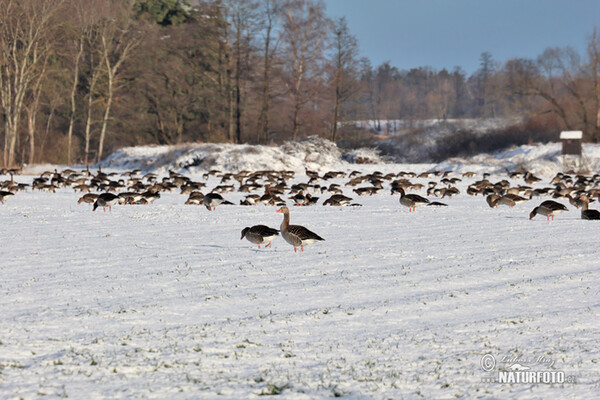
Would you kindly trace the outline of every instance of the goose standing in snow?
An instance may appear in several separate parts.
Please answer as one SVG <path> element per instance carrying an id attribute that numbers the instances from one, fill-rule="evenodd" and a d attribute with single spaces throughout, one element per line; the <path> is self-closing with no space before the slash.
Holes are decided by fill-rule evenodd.
<path id="1" fill-rule="evenodd" d="M 0 191 L 0 201 L 3 205 L 9 196 L 14 196 L 14 193 L 7 191 Z"/>
<path id="2" fill-rule="evenodd" d="M 94 204 L 96 201 L 99 195 L 97 194 L 89 193 L 87 193 L 81 197 L 78 201 L 77 203 L 80 204 L 83 202 L 84 203 Z"/>
<path id="3" fill-rule="evenodd" d="M 289 224 L 290 218 L 288 207 L 284 206 L 276 211 L 284 214 L 284 218 L 280 228 L 282 236 L 286 242 L 294 246 L 294 251 L 297 252 L 297 247 L 301 247 L 301 250 L 304 251 L 304 246 L 311 244 L 317 241 L 323 241 L 325 240 L 315 233 L 302 226 Z"/>
<path id="4" fill-rule="evenodd" d="M 323 203 L 324 207 L 325 205 L 340 206 L 345 206 L 349 204 L 352 200 L 352 198 L 347 197 L 341 194 L 334 194 Z"/>
<path id="5" fill-rule="evenodd" d="M 526 198 L 510 193 L 507 194 L 499 198 L 497 202 L 498 205 L 506 205 L 510 207 L 508 208 L 512 208 L 516 205 L 526 202 L 527 200 Z"/>
<path id="6" fill-rule="evenodd" d="M 103 193 L 98 196 L 98 197 L 95 202 L 93 207 L 93 211 L 95 211 L 99 206 L 103 208 L 104 212 L 106 207 L 108 207 L 110 212 L 112 208 L 112 205 L 115 205 L 120 200 L 119 196 L 116 195 L 111 193 Z"/>
<path id="7" fill-rule="evenodd" d="M 269 247 L 275 237 L 275 236 L 279 235 L 279 230 L 274 229 L 268 227 L 264 225 L 254 225 L 256 226 L 248 227 L 244 228 L 241 233 L 241 240 L 245 238 L 252 243 L 258 244 L 259 249 L 261 244 L 267 243 L 265 247 Z"/>
<path id="8" fill-rule="evenodd" d="M 492 208 L 497 207 L 498 203 L 499 199 L 500 201 L 500 196 L 494 193 L 492 194 L 491 194 L 486 197 L 486 201 L 490 208 Z"/>
<path id="9" fill-rule="evenodd" d="M 592 210 L 588 209 L 589 201 L 587 197 L 583 196 L 579 197 L 581 198 L 579 199 L 583 201 L 583 204 L 581 214 L 581 218 L 587 220 L 600 220 L 600 211 L 592 209 Z"/>
<path id="10" fill-rule="evenodd" d="M 204 196 L 203 203 L 208 210 L 210 211 L 214 211 L 219 204 L 221 204 L 225 201 L 224 199 L 220 194 L 210 192 L 212 193 L 209 193 Z"/>
<path id="11" fill-rule="evenodd" d="M 547 216 L 547 218 L 549 221 L 551 216 L 554 221 L 554 216 L 559 214 L 564 211 L 568 210 L 567 207 L 562 204 L 552 200 L 546 200 L 537 207 L 534 208 L 530 214 L 529 219 L 534 219 L 535 215 L 539 214 Z"/>
<path id="12" fill-rule="evenodd" d="M 409 194 L 407 195 L 402 187 L 399 187 L 398 190 L 401 196 L 400 199 L 400 204 L 405 205 L 403 206 L 409 207 L 409 211 L 415 211 L 417 207 L 425 205 L 429 203 L 429 200 L 419 195 L 415 194 Z"/>

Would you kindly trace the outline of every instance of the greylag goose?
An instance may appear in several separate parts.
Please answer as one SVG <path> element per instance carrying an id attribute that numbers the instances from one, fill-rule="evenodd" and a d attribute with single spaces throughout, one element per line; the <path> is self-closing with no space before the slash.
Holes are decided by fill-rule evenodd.
<path id="1" fill-rule="evenodd" d="M 581 218 L 587 220 L 600 220 L 600 211 L 592 209 L 592 210 L 588 209 L 589 201 L 586 196 L 581 196 L 580 198 L 583 202 L 583 204 L 581 214 Z"/>
<path id="2" fill-rule="evenodd" d="M 409 207 L 409 211 L 414 211 L 417 207 L 425 205 L 429 203 L 429 200 L 419 195 L 415 194 L 409 194 L 407 195 L 401 186 L 398 190 L 401 196 L 400 199 L 400 204 L 405 205 L 403 206 Z"/>
<path id="3" fill-rule="evenodd" d="M 204 196 L 203 203 L 208 210 L 211 211 L 215 210 L 217 206 L 226 201 L 224 199 L 220 194 L 216 193 L 211 193 L 213 192 L 209 193 Z"/>
<path id="4" fill-rule="evenodd" d="M 194 191 L 190 193 L 188 198 L 185 203 L 187 205 L 191 204 L 195 205 L 199 205 L 203 204 L 204 198 L 204 194 L 198 191 Z"/>
<path id="5" fill-rule="evenodd" d="M 5 202 L 10 196 L 14 196 L 14 193 L 6 191 L 0 191 L 0 201 L 3 205 Z"/>
<path id="6" fill-rule="evenodd" d="M 575 207 L 578 209 L 583 207 L 587 199 L 587 203 L 589 203 L 589 199 L 586 198 L 588 197 L 582 196 L 577 196 L 574 198 L 570 195 L 565 196 L 568 198 L 570 203 Z"/>
<path id="7" fill-rule="evenodd" d="M 349 204 L 352 200 L 353 199 L 340 194 L 336 194 L 334 195 L 333 195 L 324 202 L 323 205 L 341 206 L 345 206 Z"/>
<path id="8" fill-rule="evenodd" d="M 497 203 L 499 205 L 506 205 L 510 207 L 508 208 L 512 208 L 516 205 L 523 203 L 527 201 L 527 199 L 518 195 L 510 193 L 509 193 L 505 195 L 501 197 L 500 197 Z"/>
<path id="9" fill-rule="evenodd" d="M 311 244 L 317 241 L 322 241 L 326 240 L 313 232 L 302 226 L 289 224 L 290 216 L 288 207 L 284 206 L 276 211 L 284 214 L 284 218 L 280 228 L 282 236 L 286 242 L 294 246 L 294 251 L 297 252 L 297 247 L 301 247 L 301 250 L 304 251 L 304 246 Z"/>
<path id="10" fill-rule="evenodd" d="M 94 204 L 98 197 L 98 194 L 90 193 L 88 193 L 84 195 L 78 200 L 78 204 L 83 203 L 81 202 L 92 204 Z"/>
<path id="11" fill-rule="evenodd" d="M 264 225 L 254 225 L 256 226 L 248 227 L 244 228 L 241 233 L 241 240 L 245 238 L 252 243 L 257 244 L 259 248 L 261 244 L 267 243 L 265 247 L 269 247 L 271 244 L 275 236 L 279 235 L 279 230 L 274 229 L 268 227 Z"/>
<path id="12" fill-rule="evenodd" d="M 319 197 L 314 197 L 310 194 L 309 193 L 306 195 L 307 205 L 314 205 L 318 203 Z"/>
<path id="13" fill-rule="evenodd" d="M 491 194 L 486 197 L 486 201 L 488 204 L 490 208 L 492 208 L 497 207 L 498 203 L 499 199 L 500 201 L 500 196 L 496 194 Z"/>
<path id="14" fill-rule="evenodd" d="M 564 211 L 568 210 L 567 207 L 560 203 L 556 202 L 552 200 L 546 200 L 537 207 L 532 210 L 529 217 L 530 220 L 534 218 L 536 214 L 546 215 L 549 221 L 551 216 L 553 221 L 555 215 L 562 213 Z"/>
<path id="15" fill-rule="evenodd" d="M 113 204 L 114 206 L 118 201 L 119 203 L 120 199 L 117 195 L 110 193 L 103 193 L 98 196 L 98 197 L 95 202 L 93 207 L 93 211 L 95 211 L 99 206 L 103 208 L 104 212 L 106 207 L 108 207 L 110 212 Z"/>
<path id="16" fill-rule="evenodd" d="M 299 193 L 292 197 L 290 199 L 294 201 L 296 206 L 303 206 L 308 205 L 308 200 L 306 196 L 304 195 L 303 191 L 300 191 Z"/>

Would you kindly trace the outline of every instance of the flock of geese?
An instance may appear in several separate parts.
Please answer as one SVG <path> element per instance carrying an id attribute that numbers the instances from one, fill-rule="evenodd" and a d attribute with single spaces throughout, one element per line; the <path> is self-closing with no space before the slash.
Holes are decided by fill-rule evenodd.
<path id="1" fill-rule="evenodd" d="M 303 226 L 290 224 L 290 211 L 287 205 L 288 200 L 295 206 L 309 206 L 318 204 L 320 199 L 316 194 L 328 195 L 321 205 L 328 206 L 361 206 L 343 193 L 347 186 L 358 196 L 373 196 L 384 190 L 384 185 L 388 186 L 392 195 L 399 193 L 399 202 L 411 212 L 422 206 L 433 206 L 444 207 L 448 205 L 408 191 L 426 191 L 427 197 L 450 198 L 461 193 L 456 184 L 464 179 L 476 179 L 476 173 L 467 172 L 460 175 L 449 172 L 434 171 L 421 173 L 405 172 L 383 174 L 378 171 L 371 173 L 330 171 L 321 175 L 314 171 L 306 170 L 306 182 L 289 184 L 295 177 L 294 171 L 242 171 L 235 174 L 212 170 L 204 174 L 202 181 L 196 181 L 182 174 L 170 171 L 168 176 L 161 179 L 154 173 L 142 174 L 141 170 L 105 173 L 100 168 L 95 174 L 88 169 L 77 171 L 70 169 L 47 171 L 34 178 L 32 184 L 16 183 L 13 177 L 21 172 L 15 169 L 0 169 L 0 175 L 10 176 L 9 180 L 0 181 L 0 200 L 2 204 L 19 192 L 27 189 L 54 192 L 62 188 L 70 188 L 82 194 L 77 203 L 91 203 L 93 212 L 100 207 L 111 210 L 117 204 L 149 204 L 160 198 L 160 192 L 177 191 L 188 197 L 184 204 L 203 205 L 211 212 L 221 205 L 234 204 L 224 198 L 223 194 L 236 191 L 245 194 L 240 202 L 242 206 L 268 205 L 281 207 L 276 211 L 283 214 L 283 221 L 279 230 L 260 225 L 243 228 L 241 236 L 254 244 L 269 246 L 279 233 L 295 250 L 325 239 Z M 512 207 L 547 195 L 555 200 L 544 200 L 529 213 L 529 220 L 539 214 L 547 217 L 548 221 L 568 208 L 555 199 L 568 200 L 573 206 L 581 210 L 581 218 L 587 220 L 600 220 L 600 212 L 589 208 L 589 203 L 600 194 L 600 175 L 567 174 L 559 173 L 544 187 L 539 187 L 541 179 L 526 171 L 507 172 L 507 178 L 496 182 L 490 181 L 490 174 L 485 173 L 482 178 L 467 185 L 466 194 L 473 196 L 482 195 L 491 209 L 502 206 Z M 208 191 L 207 184 L 210 177 L 220 179 L 220 183 Z M 413 178 L 429 179 L 427 184 L 411 182 Z M 340 183 L 329 182 L 335 179 L 347 179 L 343 188 Z M 516 184 L 510 182 L 522 179 L 525 184 Z"/>

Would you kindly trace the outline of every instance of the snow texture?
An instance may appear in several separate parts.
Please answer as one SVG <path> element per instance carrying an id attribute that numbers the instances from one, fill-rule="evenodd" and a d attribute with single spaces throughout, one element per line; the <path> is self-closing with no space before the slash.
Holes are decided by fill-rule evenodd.
<path id="1" fill-rule="evenodd" d="M 68 188 L 56 192 L 20 192 L 0 207 L 0 291 L 0 398 L 68 398 L 239 399 L 277 393 L 282 399 L 314 399 L 341 396 L 350 399 L 453 398 L 592 399 L 600 392 L 600 271 L 597 222 L 581 220 L 573 207 L 549 223 L 542 216 L 530 221 L 528 215 L 536 200 L 510 208 L 489 209 L 483 198 L 464 195 L 466 185 L 481 176 L 459 182 L 460 196 L 443 200 L 449 207 L 423 207 L 412 213 L 399 205 L 398 195 L 390 195 L 388 182 L 381 194 L 360 198 L 344 191 L 363 207 L 291 207 L 291 223 L 304 225 L 326 239 L 297 253 L 278 236 L 270 249 L 259 249 L 239 237 L 242 229 L 259 223 L 278 228 L 282 218 L 273 207 L 220 206 L 212 213 L 203 207 L 183 205 L 187 196 L 167 192 L 151 206 L 114 206 L 112 212 L 92 211 L 88 205 L 77 205 L 78 195 Z M 340 161 L 333 148 L 315 160 L 302 147 L 266 148 L 254 155 L 252 146 L 204 145 L 197 148 L 148 148 L 122 150 L 125 161 L 111 157 L 113 166 L 145 167 L 161 171 L 196 158 L 214 157 L 215 164 L 200 163 L 187 169 L 268 167 L 298 169 Z M 509 368 L 503 357 L 543 357 L 553 360 L 553 366 L 533 365 L 531 369 L 561 371 L 576 378 L 576 384 L 502 384 L 481 382 L 493 374 L 482 370 L 481 359 L 488 353 L 497 359 L 497 368 Z M 367 171 L 429 170 L 433 166 L 379 165 L 349 165 Z M 508 159 L 520 154 L 537 159 L 555 147 L 517 150 Z M 225 193 L 223 197 L 239 205 L 240 193 Z M 462 169 L 468 166 L 459 162 L 444 167 Z M 161 157 L 173 158 L 174 164 L 158 163 Z M 31 182 L 31 176 L 16 176 L 18 182 Z M 218 178 L 209 178 L 208 187 L 219 184 Z M 299 174 L 293 182 L 306 182 L 307 177 Z M 494 175 L 491 180 L 507 179 L 506 175 Z M 426 184 L 430 178 L 411 181 Z M 236 154 L 244 155 L 235 165 Z"/>

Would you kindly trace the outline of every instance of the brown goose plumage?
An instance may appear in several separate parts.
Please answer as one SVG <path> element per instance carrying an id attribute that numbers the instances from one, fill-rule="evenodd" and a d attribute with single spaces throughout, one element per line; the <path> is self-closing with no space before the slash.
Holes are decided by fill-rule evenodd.
<path id="1" fill-rule="evenodd" d="M 542 202 L 538 207 L 534 208 L 530 214 L 529 219 L 534 219 L 535 215 L 539 214 L 547 216 L 548 221 L 551 216 L 553 221 L 555 215 L 557 215 L 564 211 L 568 210 L 564 205 L 555 201 L 551 200 L 547 200 Z"/>
<path id="2" fill-rule="evenodd" d="M 581 218 L 587 220 L 600 220 L 600 211 L 592 209 L 592 210 L 588 209 L 589 201 L 588 197 L 582 196 L 579 198 L 583 203 L 581 214 Z"/>
<path id="3" fill-rule="evenodd" d="M 304 251 L 304 246 L 311 244 L 317 241 L 323 241 L 325 240 L 315 233 L 302 226 L 289 224 L 290 216 L 288 207 L 285 206 L 276 211 L 284 214 L 284 218 L 280 228 L 282 236 L 286 242 L 294 246 L 294 251 L 297 252 L 297 247 L 301 247 L 301 250 Z"/>
<path id="4" fill-rule="evenodd" d="M 415 211 L 417 206 L 422 206 L 429 203 L 429 200 L 419 195 L 415 194 L 405 194 L 404 190 L 401 186 L 398 190 L 401 196 L 400 199 L 400 204 L 405 205 L 403 206 L 409 207 L 409 211 Z"/>
<path id="5" fill-rule="evenodd" d="M 265 247 L 269 247 L 275 236 L 279 235 L 279 230 L 274 229 L 268 227 L 264 225 L 254 225 L 256 226 L 248 227 L 244 228 L 241 233 L 241 240 L 245 238 L 252 243 L 257 244 L 260 249 L 260 244 L 267 243 Z"/>

